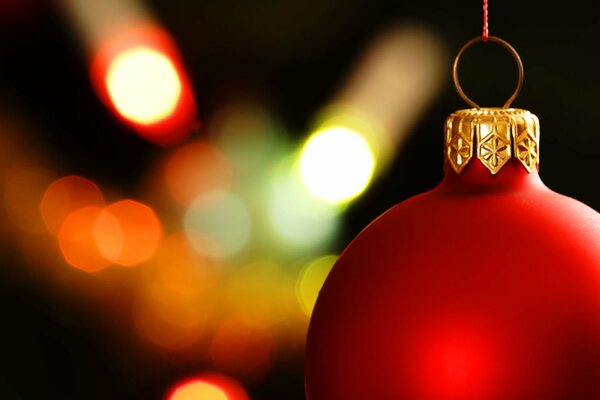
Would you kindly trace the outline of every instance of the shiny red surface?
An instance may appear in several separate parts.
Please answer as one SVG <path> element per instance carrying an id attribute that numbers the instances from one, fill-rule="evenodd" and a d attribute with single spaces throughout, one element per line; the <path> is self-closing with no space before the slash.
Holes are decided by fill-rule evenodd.
<path id="1" fill-rule="evenodd" d="M 513 159 L 494 177 L 478 161 L 472 161 L 459 176 L 450 169 L 441 184 L 431 191 L 404 201 L 383 214 L 358 235 L 344 252 L 330 274 L 319 296 L 309 329 L 306 365 L 306 387 L 308 400 L 430 399 L 600 399 L 600 214 L 577 201 L 549 190 L 535 173 L 529 174 Z"/>

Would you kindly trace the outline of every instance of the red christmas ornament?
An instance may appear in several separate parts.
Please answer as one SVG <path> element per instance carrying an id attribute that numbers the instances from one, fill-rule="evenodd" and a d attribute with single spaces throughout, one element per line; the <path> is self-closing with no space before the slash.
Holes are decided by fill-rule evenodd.
<path id="1" fill-rule="evenodd" d="M 600 399 L 600 214 L 584 204 L 549 190 L 538 177 L 539 145 L 539 124 L 537 118 L 526 110 L 506 108 L 518 93 L 522 79 L 522 66 L 514 49 L 500 39 L 491 36 L 486 39 L 505 45 L 518 60 L 520 68 L 519 88 L 503 108 L 480 108 L 464 95 L 456 77 L 456 66 L 463 51 L 481 37 L 466 44 L 455 61 L 455 83 L 460 94 L 476 108 L 458 111 L 448 118 L 445 131 L 446 177 L 436 188 L 396 205 L 364 229 L 342 254 L 321 290 L 311 321 L 307 343 L 306 386 L 308 400 L 477 399 Z"/>

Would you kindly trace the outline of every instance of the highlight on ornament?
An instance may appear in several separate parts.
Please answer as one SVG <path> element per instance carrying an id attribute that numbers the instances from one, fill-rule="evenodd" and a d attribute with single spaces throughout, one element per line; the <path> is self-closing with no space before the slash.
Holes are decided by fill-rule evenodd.
<path id="1" fill-rule="evenodd" d="M 331 126 L 316 132 L 308 139 L 302 150 L 300 161 L 300 170 L 302 179 L 307 188 L 314 196 L 327 202 L 336 203 L 346 202 L 360 195 L 367 187 L 372 179 L 376 164 L 374 154 L 368 142 L 360 133 L 343 126 Z"/>

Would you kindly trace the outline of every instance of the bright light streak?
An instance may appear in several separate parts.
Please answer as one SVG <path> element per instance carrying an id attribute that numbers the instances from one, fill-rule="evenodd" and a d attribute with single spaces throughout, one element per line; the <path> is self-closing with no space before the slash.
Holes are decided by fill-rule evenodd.
<path id="1" fill-rule="evenodd" d="M 164 54 L 150 48 L 141 46 L 128 49 L 118 54 L 109 66 L 106 76 L 106 83 L 109 95 L 120 114 L 133 122 L 145 125 L 156 123 L 168 117 L 174 112 L 180 97 L 182 90 L 181 80 L 175 67 L 169 58 Z"/>
<path id="2" fill-rule="evenodd" d="M 39 208 L 43 219 L 50 233 L 57 235 L 61 225 L 69 214 L 77 209 L 89 206 L 100 207 L 104 207 L 104 199 L 100 189 L 95 183 L 87 179 L 77 176 L 66 176 L 51 183 L 47 188 L 41 201 Z"/>
<path id="3" fill-rule="evenodd" d="M 64 221 L 59 231 L 58 236 L 59 246 L 65 260 L 70 265 L 86 272 L 95 272 L 105 268 L 112 263 L 101 255 L 97 247 L 94 235 L 94 229 L 103 209 L 98 207 L 85 207 L 70 213 Z"/>
<path id="4" fill-rule="evenodd" d="M 142 0 L 104 0 L 100 1 L 78 0 L 61 0 L 58 5 L 64 8 L 65 16 L 76 27 L 76 32 L 91 55 L 90 73 L 93 86 L 102 101 L 126 123 L 136 130 L 138 134 L 148 141 L 163 146 L 169 146 L 184 140 L 198 125 L 194 93 L 176 42 L 166 29 L 159 24 Z"/>
<path id="5" fill-rule="evenodd" d="M 151 208 L 141 203 L 131 200 L 122 200 L 105 207 L 94 228 L 94 235 L 99 251 L 106 259 L 123 266 L 133 266 L 148 260 L 155 252 L 162 238 L 162 227 L 158 218 Z"/>
<path id="6" fill-rule="evenodd" d="M 361 134 L 342 126 L 333 126 L 315 132 L 309 139 L 303 148 L 300 160 L 300 170 L 303 182 L 311 193 L 318 198 L 331 203 L 342 203 L 350 200 L 361 194 L 367 187 L 371 180 L 375 167 L 375 158 L 367 140 Z"/>
<path id="7" fill-rule="evenodd" d="M 296 286 L 296 294 L 301 307 L 307 316 L 311 315 L 315 305 L 319 293 L 327 277 L 338 257 L 334 255 L 327 255 L 318 258 L 312 261 L 304 267 L 299 276 Z"/>
<path id="8" fill-rule="evenodd" d="M 192 202 L 184 218 L 184 225 L 190 241 L 197 251 L 212 258 L 220 259 L 232 256 L 242 250 L 249 240 L 251 231 L 251 217 L 246 205 L 239 197 L 229 192 L 221 191 L 211 191 L 201 195 Z"/>

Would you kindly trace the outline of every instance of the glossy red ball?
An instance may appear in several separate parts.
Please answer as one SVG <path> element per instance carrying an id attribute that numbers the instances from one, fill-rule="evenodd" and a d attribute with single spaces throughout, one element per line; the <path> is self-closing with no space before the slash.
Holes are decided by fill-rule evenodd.
<path id="1" fill-rule="evenodd" d="M 457 176 L 450 168 L 442 183 L 434 189 L 398 204 L 369 225 L 345 250 L 329 275 L 320 294 L 311 320 L 307 344 L 306 385 L 308 400 L 481 399 L 600 399 L 600 214 L 580 202 L 548 190 L 536 172 L 530 174 L 514 159 L 493 177 L 480 162 L 472 162 Z"/>

